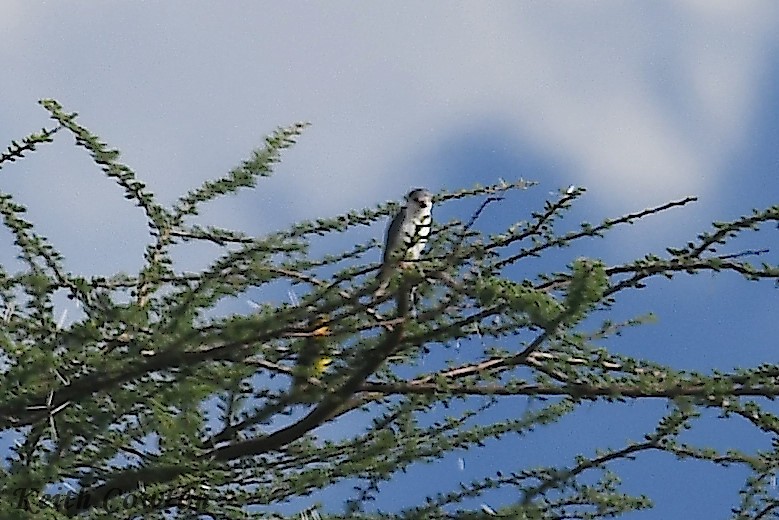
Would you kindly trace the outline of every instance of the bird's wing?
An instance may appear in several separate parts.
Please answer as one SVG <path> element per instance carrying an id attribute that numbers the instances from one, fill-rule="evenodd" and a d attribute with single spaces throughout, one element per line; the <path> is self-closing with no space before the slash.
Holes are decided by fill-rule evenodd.
<path id="1" fill-rule="evenodd" d="M 386 265 L 391 258 L 391 254 L 403 243 L 402 230 L 402 226 L 405 219 L 406 212 L 406 208 L 403 206 L 395 216 L 388 227 L 385 239 L 385 245 L 383 261 Z"/>
<path id="2" fill-rule="evenodd" d="M 387 229 L 385 240 L 385 244 L 382 264 L 377 277 L 379 282 L 379 286 L 375 293 L 376 296 L 381 295 L 385 292 L 389 284 L 391 275 L 393 271 L 393 256 L 396 252 L 404 243 L 403 236 L 403 226 L 406 216 L 406 207 L 402 207 L 392 220 Z"/>

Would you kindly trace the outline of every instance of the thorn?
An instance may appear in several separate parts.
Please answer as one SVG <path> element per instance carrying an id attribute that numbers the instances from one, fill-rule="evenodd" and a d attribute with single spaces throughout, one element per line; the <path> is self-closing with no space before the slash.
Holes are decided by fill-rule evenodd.
<path id="1" fill-rule="evenodd" d="M 53 440 L 58 440 L 58 435 L 53 415 L 49 415 L 49 419 L 52 437 Z"/>
<path id="2" fill-rule="evenodd" d="M 70 384 L 69 380 L 68 380 L 63 376 L 62 376 L 58 370 L 54 369 L 54 372 L 55 374 L 60 380 L 66 386 Z"/>
<path id="3" fill-rule="evenodd" d="M 15 305 L 13 301 L 9 301 L 6 306 L 3 320 L 4 320 L 5 323 L 8 323 L 13 314 L 14 309 Z"/>
<path id="4" fill-rule="evenodd" d="M 298 299 L 296 295 L 292 289 L 288 289 L 288 295 L 293 306 L 297 307 L 299 303 Z"/>
<path id="5" fill-rule="evenodd" d="M 52 417 L 55 413 L 56 414 L 68 406 L 69 406 L 70 402 L 71 401 L 66 401 L 53 410 L 51 411 Z"/>
<path id="6" fill-rule="evenodd" d="M 67 307 L 66 309 L 64 309 L 61 317 L 57 324 L 56 329 L 56 330 L 60 330 L 62 329 L 67 316 L 68 311 Z"/>
<path id="7" fill-rule="evenodd" d="M 488 505 L 486 503 L 482 503 L 481 505 L 481 509 L 487 514 L 491 516 L 497 516 L 497 512 Z"/>

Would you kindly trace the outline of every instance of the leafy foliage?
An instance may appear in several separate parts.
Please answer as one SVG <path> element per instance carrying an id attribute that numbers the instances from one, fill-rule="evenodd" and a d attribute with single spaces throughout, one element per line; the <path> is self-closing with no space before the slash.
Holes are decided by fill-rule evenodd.
<path id="1" fill-rule="evenodd" d="M 373 299 L 375 263 L 365 261 L 377 244 L 358 244 L 346 252 L 315 257 L 308 252 L 312 241 L 381 220 L 395 210 L 393 203 L 298 225 L 263 237 L 188 222 L 205 202 L 255 186 L 306 127 L 305 123 L 278 128 L 253 155 L 223 177 L 188 192 L 169 208 L 161 205 L 118 155 L 52 99 L 41 103 L 56 125 L 13 143 L 0 158 L 0 168 L 66 132 L 145 214 L 151 238 L 140 273 L 88 278 L 66 271 L 63 256 L 22 217 L 26 209 L 9 194 L 0 193 L 0 211 L 25 267 L 12 273 L 0 268 L 2 379 L 0 386 L 0 429 L 13 442 L 1 471 L 0 511 L 12 518 L 164 518 L 202 516 L 215 518 L 280 517 L 284 504 L 345 481 L 355 486 L 343 512 L 329 511 L 328 518 L 605 518 L 652 506 L 649 497 L 623 493 L 612 463 L 654 450 L 718 465 L 741 465 L 750 471 L 733 518 L 765 518 L 779 507 L 767 489 L 779 462 L 779 419 L 764 402 L 779 395 L 779 365 L 768 364 L 727 373 L 697 374 L 611 352 L 599 344 L 644 319 L 615 323 L 601 317 L 623 292 L 644 287 L 651 277 L 728 271 L 750 280 L 779 280 L 779 267 L 745 261 L 765 251 L 722 252 L 737 235 L 779 221 L 779 205 L 719 224 L 686 245 L 612 267 L 597 258 L 575 258 L 566 270 L 511 279 L 511 266 L 696 200 L 691 197 L 562 233 L 554 229 L 584 190 L 577 187 L 562 191 L 529 218 L 490 235 L 476 229 L 483 210 L 533 183 L 520 180 L 436 195 L 436 205 L 467 198 L 485 198 L 469 221 L 439 224 L 418 270 L 402 270 L 387 297 Z M 643 440 L 583 454 L 567 465 L 525 468 L 480 477 L 407 508 L 385 514 L 368 508 L 386 482 L 417 466 L 506 437 L 522 436 L 566 418 L 588 401 L 616 402 L 661 398 L 669 409 Z M 772 448 L 753 453 L 719 450 L 683 442 L 680 436 L 708 410 L 716 410 L 723 418 L 740 417 L 772 438 Z M 294 287 L 300 298 L 289 304 L 258 303 L 253 313 L 215 313 L 217 304 L 272 284 Z M 179 243 L 210 242 L 221 247 L 221 255 L 198 274 L 177 271 L 170 253 Z M 65 324 L 55 317 L 54 295 L 62 291 L 79 304 L 84 314 Z M 503 402 L 531 399 L 541 403 L 500 420 L 493 414 Z M 519 498 L 494 508 L 480 501 L 497 490 L 515 490 Z M 467 358 L 452 356 L 453 346 L 466 342 L 471 346 Z M 352 433 L 332 436 L 330 426 L 345 426 Z"/>

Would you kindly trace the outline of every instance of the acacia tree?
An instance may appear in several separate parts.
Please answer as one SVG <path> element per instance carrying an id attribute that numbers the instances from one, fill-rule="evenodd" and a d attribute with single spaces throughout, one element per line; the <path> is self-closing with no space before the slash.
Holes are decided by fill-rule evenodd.
<path id="1" fill-rule="evenodd" d="M 765 364 L 732 372 L 689 373 L 655 360 L 633 358 L 604 349 L 602 341 L 643 320 L 609 321 L 610 308 L 622 294 L 642 288 L 654 278 L 705 272 L 736 272 L 748 280 L 779 281 L 779 267 L 746 261 L 762 251 L 724 252 L 731 238 L 779 220 L 779 205 L 715 225 L 685 245 L 619 265 L 573 255 L 566 271 L 529 273 L 521 282 L 506 275 L 512 265 L 580 242 L 696 199 L 687 198 L 561 233 L 555 227 L 584 190 L 574 187 L 560 192 L 527 218 L 491 236 L 480 230 L 480 215 L 490 205 L 533 183 L 521 181 L 436 194 L 437 208 L 455 199 L 476 198 L 482 203 L 474 214 L 436 225 L 427 253 L 413 268 L 399 269 L 386 296 L 374 298 L 375 240 L 359 244 L 344 252 L 316 257 L 308 253 L 309 243 L 383 219 L 397 209 L 393 203 L 298 225 L 261 237 L 191 223 L 201 204 L 256 184 L 304 129 L 303 123 L 277 129 L 253 155 L 225 176 L 186 193 L 171 207 L 162 206 L 113 151 L 53 100 L 41 101 L 55 124 L 12 144 L 0 158 L 1 168 L 67 133 L 145 214 L 151 235 L 139 273 L 89 278 L 68 272 L 57 249 L 21 217 L 25 209 L 8 194 L 0 193 L 0 210 L 24 266 L 15 272 L 0 270 L 2 372 L 0 422 L 5 439 L 12 439 L 1 472 L 0 512 L 12 518 L 212 518 L 281 517 L 279 505 L 346 481 L 355 486 L 344 507 L 315 513 L 330 518 L 604 518 L 651 506 L 650 498 L 624 493 L 610 466 L 645 452 L 661 452 L 718 465 L 740 465 L 749 470 L 734 518 L 768 518 L 779 510 L 768 488 L 779 461 L 777 445 L 762 451 L 719 450 L 678 440 L 705 409 L 717 410 L 725 421 L 740 417 L 773 440 L 779 431 L 779 418 L 765 406 L 779 391 L 779 364 Z M 476 450 L 492 439 L 517 436 L 564 419 L 587 402 L 641 401 L 666 399 L 668 409 L 643 439 L 615 448 L 584 444 L 578 457 L 561 466 L 527 467 L 481 476 L 401 510 L 381 514 L 367 506 L 389 480 L 419 464 L 465 450 Z M 294 286 L 298 300 L 288 303 L 259 302 L 251 313 L 214 313 L 215 305 L 271 283 Z M 217 244 L 222 253 L 201 272 L 178 271 L 170 255 L 179 244 L 195 241 Z M 64 291 L 84 312 L 69 323 L 58 322 L 53 296 Z M 535 406 L 512 406 L 513 416 L 496 420 L 490 409 L 533 398 Z M 505 489 L 503 506 L 482 504 L 480 496 Z M 322 438 L 328 425 L 343 426 L 352 433 Z M 453 356 L 446 346 L 468 343 L 467 355 Z"/>

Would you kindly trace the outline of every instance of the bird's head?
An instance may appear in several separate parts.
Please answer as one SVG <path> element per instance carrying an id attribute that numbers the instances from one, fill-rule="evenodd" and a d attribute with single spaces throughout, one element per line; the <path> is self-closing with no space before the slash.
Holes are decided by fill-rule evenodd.
<path id="1" fill-rule="evenodd" d="M 406 200 L 410 208 L 417 210 L 423 210 L 432 206 L 432 194 L 428 190 L 421 188 L 412 190 L 406 197 Z"/>

